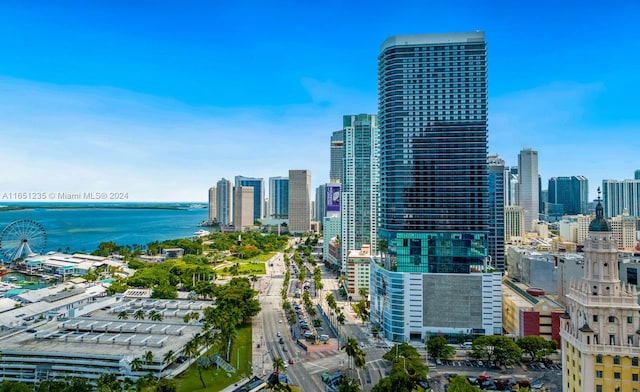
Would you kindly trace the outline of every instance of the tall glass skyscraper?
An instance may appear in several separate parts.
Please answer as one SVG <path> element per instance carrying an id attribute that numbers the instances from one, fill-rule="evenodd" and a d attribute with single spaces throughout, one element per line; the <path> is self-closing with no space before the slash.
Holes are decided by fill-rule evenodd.
<path id="1" fill-rule="evenodd" d="M 224 178 L 223 178 L 216 183 L 216 214 L 218 222 L 223 226 L 226 226 L 232 223 L 233 201 L 233 186 L 232 182 Z"/>
<path id="2" fill-rule="evenodd" d="M 388 245 L 388 262 L 391 268 L 400 272 L 467 273 L 482 265 L 487 255 L 488 207 L 487 200 L 487 84 L 486 44 L 483 32 L 396 36 L 388 39 L 382 44 L 378 62 L 380 142 L 380 236 Z"/>
<path id="3" fill-rule="evenodd" d="M 505 165 L 503 160 L 497 155 L 490 155 L 487 160 L 488 166 L 488 185 L 489 189 L 488 193 L 489 215 L 488 248 L 488 252 L 492 266 L 501 270 L 504 270 L 505 236 L 505 183 Z"/>
<path id="4" fill-rule="evenodd" d="M 587 214 L 588 210 L 588 181 L 586 177 L 582 176 L 567 176 L 563 177 L 551 177 L 548 182 L 548 203 L 559 204 L 563 206 L 563 213 L 571 215 L 583 214 Z"/>
<path id="5" fill-rule="evenodd" d="M 271 218 L 282 219 L 288 219 L 289 187 L 289 181 L 288 177 L 269 177 L 269 215 Z"/>
<path id="6" fill-rule="evenodd" d="M 349 252 L 353 250 L 360 250 L 362 245 L 369 243 L 372 255 L 377 253 L 377 207 L 379 180 L 378 151 L 378 144 L 379 130 L 376 115 L 364 114 L 343 116 L 344 138 L 344 157 L 343 180 L 341 191 L 341 221 L 342 267 L 345 272 Z M 348 274 L 347 279 L 352 281 L 353 277 Z"/>
<path id="7" fill-rule="evenodd" d="M 331 144 L 330 149 L 330 182 L 342 182 L 343 172 L 344 146 L 343 140 L 344 134 L 344 130 L 340 130 L 333 132 L 330 141 Z"/>

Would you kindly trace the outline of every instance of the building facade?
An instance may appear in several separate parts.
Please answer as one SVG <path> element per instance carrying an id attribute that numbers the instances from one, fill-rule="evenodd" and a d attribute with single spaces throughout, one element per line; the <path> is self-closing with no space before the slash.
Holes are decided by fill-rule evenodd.
<path id="1" fill-rule="evenodd" d="M 488 194 L 489 216 L 488 247 L 488 255 L 490 258 L 490 264 L 494 267 L 501 270 L 504 270 L 505 234 L 505 187 L 505 177 L 504 179 L 505 170 L 504 161 L 496 155 L 490 155 L 487 160 L 488 168 L 488 182 L 489 190 Z"/>
<path id="2" fill-rule="evenodd" d="M 307 232 L 311 229 L 310 209 L 311 205 L 310 200 L 311 174 L 310 170 L 289 170 L 289 218 L 288 227 L 290 232 L 297 233 Z"/>
<path id="3" fill-rule="evenodd" d="M 217 220 L 216 192 L 216 187 L 211 187 L 210 189 L 209 187 L 208 198 L 208 220 L 212 222 Z"/>
<path id="4" fill-rule="evenodd" d="M 240 186 L 236 185 L 235 188 L 233 225 L 236 231 L 243 231 L 248 228 L 253 227 L 255 214 L 253 210 L 254 206 L 254 188 L 250 186 Z"/>
<path id="5" fill-rule="evenodd" d="M 538 163 L 538 152 L 528 148 L 521 150 L 518 156 L 519 186 L 518 205 L 524 208 L 524 222 L 526 231 L 532 231 L 532 224 L 539 219 L 539 186 Z"/>
<path id="6" fill-rule="evenodd" d="M 514 238 L 521 239 L 524 235 L 525 231 L 524 216 L 524 209 L 519 206 L 505 206 L 505 216 L 504 220 L 505 224 L 505 243 L 510 243 L 514 242 Z"/>
<path id="7" fill-rule="evenodd" d="M 636 286 L 621 283 L 619 278 L 617 245 L 613 239 L 611 227 L 604 217 L 604 207 L 598 202 L 595 216 L 589 227 L 589 234 L 584 247 L 584 277 L 577 282 L 572 282 L 566 297 L 567 312 L 562 316 L 562 356 L 564 391 L 594 391 L 598 392 L 617 391 L 632 391 L 638 388 L 640 349 L 640 308 Z"/>
<path id="8" fill-rule="evenodd" d="M 238 186 L 253 187 L 253 195 L 254 199 L 253 212 L 253 220 L 259 220 L 265 217 L 264 209 L 265 191 L 264 178 L 256 178 L 240 176 L 235 176 L 235 185 Z"/>
<path id="9" fill-rule="evenodd" d="M 603 180 L 602 190 L 603 194 L 604 213 L 606 217 L 611 217 L 622 214 L 626 208 L 629 214 L 636 217 L 640 216 L 640 179 L 634 180 L 625 180 L 621 181 L 613 180 Z"/>
<path id="10" fill-rule="evenodd" d="M 335 182 L 342 183 L 343 170 L 344 162 L 343 164 L 344 154 L 344 143 L 343 139 L 344 135 L 344 130 L 340 130 L 333 132 L 330 141 L 330 182 Z"/>
<path id="11" fill-rule="evenodd" d="M 563 206 L 563 213 L 571 215 L 583 214 L 587 214 L 588 210 L 588 179 L 584 176 L 567 176 L 563 177 L 553 177 L 549 179 L 548 186 L 548 203 L 559 204 Z"/>
<path id="12" fill-rule="evenodd" d="M 372 270 L 381 285 L 381 280 L 407 283 L 397 297 L 410 302 L 403 316 L 384 311 L 386 298 L 372 298 L 383 295 L 388 290 L 371 291 L 372 303 L 380 307 L 372 321 L 381 325 L 387 336 L 398 338 L 419 338 L 427 331 L 470 329 L 480 334 L 501 333 L 501 285 L 483 284 L 485 278 L 492 282 L 492 274 L 481 274 L 487 260 L 487 236 L 489 222 L 487 164 L 487 84 L 486 41 L 482 32 L 394 36 L 383 42 L 378 59 L 378 94 L 380 137 L 380 162 L 379 247 L 384 257 Z M 460 302 L 460 296 L 480 298 L 470 316 L 462 308 L 471 302 Z M 447 292 L 447 284 L 454 284 L 459 293 Z M 414 283 L 425 290 L 411 295 Z M 442 317 L 442 308 L 455 309 Z M 454 320 L 449 315 L 461 316 L 462 322 Z"/>
<path id="13" fill-rule="evenodd" d="M 269 217 L 277 219 L 288 219 L 289 187 L 289 181 L 288 177 L 269 177 Z"/>
<path id="14" fill-rule="evenodd" d="M 361 298 L 360 293 L 361 289 L 366 289 L 367 294 L 370 287 L 370 268 L 372 255 L 370 247 L 365 244 L 358 250 L 350 250 L 347 259 L 346 267 L 347 281 L 346 280 L 347 293 L 352 297 L 367 300 L 367 295 Z"/>
<path id="15" fill-rule="evenodd" d="M 217 219 L 221 226 L 227 226 L 232 223 L 233 213 L 233 183 L 225 178 L 223 178 L 217 182 L 216 189 L 216 199 Z"/>
<path id="16" fill-rule="evenodd" d="M 376 115 L 360 114 L 361 115 L 343 115 L 344 158 L 343 179 L 341 186 L 340 212 L 342 221 L 341 228 L 341 240 L 344 251 L 342 255 L 343 271 L 347 272 L 346 265 L 348 256 L 351 250 L 360 250 L 363 245 L 368 244 L 371 254 L 377 254 L 377 207 L 379 178 L 378 153 L 378 141 L 379 131 Z M 347 281 L 351 278 L 347 273 Z"/>

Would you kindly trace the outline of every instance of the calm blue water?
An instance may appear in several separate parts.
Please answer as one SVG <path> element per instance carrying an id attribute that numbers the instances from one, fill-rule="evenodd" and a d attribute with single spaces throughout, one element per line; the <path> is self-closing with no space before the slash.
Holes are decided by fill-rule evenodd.
<path id="1" fill-rule="evenodd" d="M 131 209 L 90 207 L 80 204 L 73 208 L 58 209 L 42 207 L 13 211 L 0 211 L 0 231 L 12 222 L 21 219 L 28 219 L 38 221 L 44 228 L 47 235 L 47 242 L 46 251 L 65 250 L 68 246 L 71 251 L 83 251 L 90 252 L 96 249 L 100 242 L 113 241 L 120 245 L 147 244 L 156 240 L 162 241 L 168 239 L 192 237 L 193 233 L 200 229 L 196 226 L 208 216 L 207 208 L 200 208 L 190 209 L 188 203 L 179 205 L 184 209 L 151 209 L 137 208 Z M 13 205 L 8 202 L 3 205 Z M 145 204 L 151 206 L 155 204 Z"/>

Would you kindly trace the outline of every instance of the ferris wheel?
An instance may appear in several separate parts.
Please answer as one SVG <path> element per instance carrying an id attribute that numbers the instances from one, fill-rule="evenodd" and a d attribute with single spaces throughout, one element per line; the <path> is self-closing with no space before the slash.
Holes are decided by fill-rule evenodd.
<path id="1" fill-rule="evenodd" d="M 47 236 L 43 226 L 36 221 L 32 220 L 17 220 L 5 227 L 0 234 L 0 256 L 7 262 L 12 262 L 21 258 L 43 253 L 47 243 Z"/>

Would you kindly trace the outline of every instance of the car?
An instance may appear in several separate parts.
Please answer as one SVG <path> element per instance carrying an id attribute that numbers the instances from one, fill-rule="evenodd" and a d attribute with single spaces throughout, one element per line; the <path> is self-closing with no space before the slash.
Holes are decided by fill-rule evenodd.
<path id="1" fill-rule="evenodd" d="M 294 362 L 295 361 L 291 358 L 289 358 L 288 362 L 289 364 L 293 364 Z"/>
<path id="2" fill-rule="evenodd" d="M 543 384 L 544 383 L 540 380 L 535 380 L 531 383 L 531 387 L 537 389 L 542 388 Z"/>
<path id="3" fill-rule="evenodd" d="M 282 322 L 281 318 L 279 321 L 278 319 L 278 323 L 282 323 Z"/>
<path id="4" fill-rule="evenodd" d="M 283 346 L 283 352 L 287 352 L 288 351 L 286 347 L 287 346 Z"/>
<path id="5" fill-rule="evenodd" d="M 325 329 L 321 326 L 320 326 L 315 329 L 322 331 Z"/>
<path id="6" fill-rule="evenodd" d="M 483 361 L 479 360 L 478 363 L 478 367 L 484 367 Z"/>
<path id="7" fill-rule="evenodd" d="M 436 360 L 436 364 L 438 365 L 442 365 L 442 361 L 438 358 Z"/>
<path id="8" fill-rule="evenodd" d="M 282 337 L 279 339 L 279 343 L 281 344 L 284 344 L 285 343 L 283 338 Z"/>
<path id="9" fill-rule="evenodd" d="M 277 337 L 281 337 L 281 333 L 278 331 L 276 335 Z"/>

